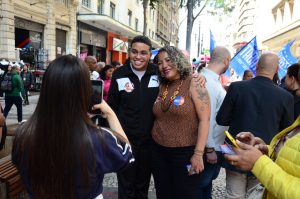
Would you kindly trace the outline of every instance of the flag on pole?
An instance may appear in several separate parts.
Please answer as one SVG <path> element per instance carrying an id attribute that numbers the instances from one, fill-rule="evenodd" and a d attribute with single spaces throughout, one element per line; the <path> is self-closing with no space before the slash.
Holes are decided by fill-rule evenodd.
<path id="1" fill-rule="evenodd" d="M 216 42 L 213 35 L 211 29 L 210 31 L 210 54 L 211 56 L 212 52 L 216 46 Z"/>
<path id="2" fill-rule="evenodd" d="M 292 40 L 283 47 L 278 54 L 279 59 L 280 59 L 279 63 L 279 67 L 278 74 L 280 79 L 281 79 L 286 75 L 287 69 L 289 66 L 297 62 L 298 61 L 296 57 L 293 56 L 290 50 L 290 49 L 293 44 L 295 40 Z"/>
<path id="3" fill-rule="evenodd" d="M 231 59 L 230 66 L 230 67 L 225 73 L 226 77 L 230 77 L 230 69 L 231 67 L 233 69 L 236 74 L 240 77 L 240 80 L 243 75 L 243 74 L 246 69 L 250 69 L 253 73 L 255 76 L 256 74 L 256 65 L 258 61 L 259 57 L 259 53 L 257 45 L 256 36 L 250 41 Z"/>
<path id="4" fill-rule="evenodd" d="M 152 54 L 150 59 L 153 60 L 154 58 L 157 54 L 159 50 L 160 49 L 155 49 L 151 51 Z"/>

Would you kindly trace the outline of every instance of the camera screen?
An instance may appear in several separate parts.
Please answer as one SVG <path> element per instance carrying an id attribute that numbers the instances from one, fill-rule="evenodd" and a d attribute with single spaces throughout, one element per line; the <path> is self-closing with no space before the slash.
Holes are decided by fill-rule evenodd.
<path id="1" fill-rule="evenodd" d="M 92 104 L 95 105 L 93 104 L 98 104 L 102 102 L 103 96 L 103 81 L 101 80 L 92 80 Z"/>
<path id="2" fill-rule="evenodd" d="M 92 110 L 92 107 L 96 104 L 98 104 L 102 102 L 103 98 L 103 84 L 104 84 L 102 80 L 91 80 L 92 86 L 92 94 L 90 104 L 89 112 L 96 114 L 101 111 L 99 110 Z"/>

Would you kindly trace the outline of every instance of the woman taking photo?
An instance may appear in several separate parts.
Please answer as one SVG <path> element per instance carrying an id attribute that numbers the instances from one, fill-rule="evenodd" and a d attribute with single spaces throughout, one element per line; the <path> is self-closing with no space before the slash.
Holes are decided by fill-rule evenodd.
<path id="1" fill-rule="evenodd" d="M 110 172 L 118 171 L 122 169 L 133 160 L 131 149 L 126 136 L 115 114 L 105 102 L 96 105 L 92 108 L 100 108 L 102 112 L 107 118 L 111 129 L 98 128 L 92 123 L 87 114 L 92 88 L 89 76 L 88 67 L 79 59 L 71 55 L 66 55 L 59 58 L 50 63 L 45 73 L 38 103 L 36 109 L 31 118 L 17 129 L 13 147 L 12 158 L 20 173 L 25 188 L 28 192 L 30 198 L 39 199 L 71 199 L 75 198 L 82 199 L 100 197 L 103 189 L 102 184 L 104 174 Z"/>
<path id="2" fill-rule="evenodd" d="M 153 110 L 155 118 L 152 134 L 155 143 L 153 153 L 153 172 L 157 196 L 158 199 L 180 199 L 184 198 L 193 199 L 202 199 L 200 185 L 201 175 L 197 175 L 204 170 L 203 157 L 204 149 L 206 144 L 209 127 L 210 107 L 210 100 L 207 90 L 196 83 L 191 75 L 191 66 L 180 50 L 174 47 L 167 46 L 159 50 L 157 57 L 157 64 L 159 68 L 159 77 L 161 84 L 159 90 L 159 95 L 154 105 Z"/>

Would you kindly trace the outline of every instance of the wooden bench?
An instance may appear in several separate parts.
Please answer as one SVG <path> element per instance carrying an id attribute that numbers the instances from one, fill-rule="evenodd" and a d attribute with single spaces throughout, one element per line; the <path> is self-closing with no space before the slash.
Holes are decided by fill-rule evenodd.
<path id="1" fill-rule="evenodd" d="M 16 167 L 14 165 L 10 159 L 0 163 L 0 182 L 5 183 L 6 185 L 6 197 L 9 199 L 15 198 L 16 197 L 21 193 L 25 190 L 24 189 L 22 183 L 21 178 Z"/>

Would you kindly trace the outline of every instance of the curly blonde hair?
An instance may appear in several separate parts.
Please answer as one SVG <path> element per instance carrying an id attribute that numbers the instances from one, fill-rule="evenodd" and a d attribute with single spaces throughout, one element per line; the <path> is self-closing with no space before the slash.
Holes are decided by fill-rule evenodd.
<path id="1" fill-rule="evenodd" d="M 158 52 L 154 59 L 154 63 L 157 64 L 158 62 L 158 57 L 159 53 L 164 52 L 166 52 L 169 56 L 171 62 L 175 65 L 175 69 L 176 69 L 179 71 L 180 75 L 180 79 L 184 79 L 190 75 L 191 75 L 192 70 L 191 65 L 189 61 L 179 49 L 173 46 L 166 46 L 162 48 L 158 51 Z M 158 76 L 161 83 L 166 83 L 169 81 L 159 73 L 159 75 Z"/>

